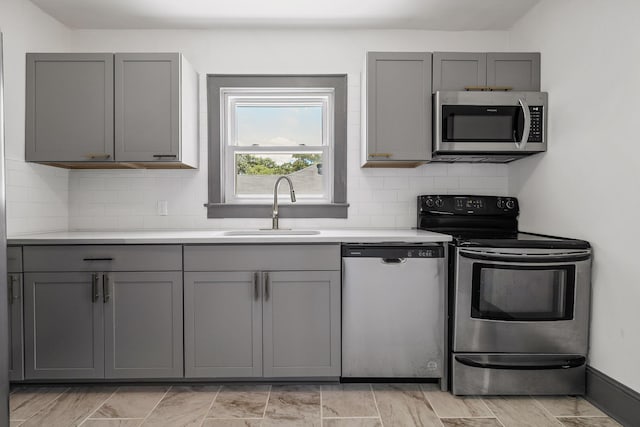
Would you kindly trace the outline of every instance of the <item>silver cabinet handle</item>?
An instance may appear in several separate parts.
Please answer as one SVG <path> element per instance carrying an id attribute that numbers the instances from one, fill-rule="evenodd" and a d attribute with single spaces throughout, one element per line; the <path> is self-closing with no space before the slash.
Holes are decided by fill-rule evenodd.
<path id="1" fill-rule="evenodd" d="M 92 283 L 92 302 L 94 303 L 98 301 L 99 297 L 98 280 L 99 280 L 98 275 L 97 273 L 92 273 L 92 279 L 91 277 Z"/>
<path id="2" fill-rule="evenodd" d="M 21 279 L 21 275 L 12 275 L 11 282 L 12 294 L 12 298 L 15 302 L 21 298 L 21 290 L 20 285 Z"/>
<path id="3" fill-rule="evenodd" d="M 15 278 L 13 275 L 8 275 L 8 277 L 9 283 L 7 287 L 8 293 L 8 302 L 10 305 L 13 304 L 14 296 L 13 289 L 13 285 Z"/>
<path id="4" fill-rule="evenodd" d="M 516 148 L 523 151 L 527 143 L 530 131 L 531 123 L 531 118 L 528 103 L 523 99 L 519 99 L 519 104 L 521 105 L 524 115 L 524 120 L 525 120 L 523 133 L 522 138 L 520 142 L 515 142 Z"/>
<path id="5" fill-rule="evenodd" d="M 105 303 L 109 302 L 111 296 L 110 293 L 110 289 L 109 278 L 108 274 L 103 274 L 103 303 Z"/>
<path id="6" fill-rule="evenodd" d="M 264 295 L 265 301 L 268 301 L 270 297 L 270 280 L 269 273 L 267 272 L 264 273 L 265 289 L 265 293 Z"/>
<path id="7" fill-rule="evenodd" d="M 255 271 L 253 280 L 254 282 L 254 296 L 255 300 L 258 300 L 260 296 L 259 291 L 259 273 Z"/>
<path id="8" fill-rule="evenodd" d="M 110 154 L 102 153 L 89 153 L 84 156 L 90 160 L 103 160 L 108 159 L 112 156 Z"/>

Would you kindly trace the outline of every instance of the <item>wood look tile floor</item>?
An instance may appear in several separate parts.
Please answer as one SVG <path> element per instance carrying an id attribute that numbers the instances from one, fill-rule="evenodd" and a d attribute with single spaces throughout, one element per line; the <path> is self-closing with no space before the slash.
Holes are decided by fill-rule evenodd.
<path id="1" fill-rule="evenodd" d="M 72 426 L 95 427 L 121 427 L 160 426 L 227 427 L 307 426 L 330 427 L 409 427 L 414 426 L 461 427 L 611 427 L 620 425 L 580 397 L 561 396 L 553 397 L 456 397 L 440 391 L 434 384 L 337 384 L 323 385 L 301 384 L 275 385 L 261 384 L 208 385 L 100 386 L 27 386 L 15 387 L 10 394 L 11 427 L 25 426 L 68 427 Z"/>

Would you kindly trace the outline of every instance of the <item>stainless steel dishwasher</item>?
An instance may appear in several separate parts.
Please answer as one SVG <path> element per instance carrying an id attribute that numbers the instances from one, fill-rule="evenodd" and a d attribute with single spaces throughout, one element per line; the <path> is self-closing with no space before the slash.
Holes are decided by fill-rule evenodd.
<path id="1" fill-rule="evenodd" d="M 342 378 L 441 378 L 441 388 L 446 389 L 446 368 L 445 364 L 446 344 L 445 324 L 446 302 L 446 262 L 445 249 L 442 244 L 410 245 L 406 244 L 376 245 L 361 244 L 357 245 L 343 245 L 342 250 L 343 277 L 342 286 Z"/>

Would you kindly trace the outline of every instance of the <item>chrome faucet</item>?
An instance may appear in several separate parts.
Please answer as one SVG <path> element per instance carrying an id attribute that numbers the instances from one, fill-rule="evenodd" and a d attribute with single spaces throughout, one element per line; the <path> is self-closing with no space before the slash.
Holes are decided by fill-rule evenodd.
<path id="1" fill-rule="evenodd" d="M 272 210 L 272 229 L 276 230 L 279 229 L 279 224 L 278 201 L 278 188 L 280 183 L 283 179 L 287 181 L 289 186 L 290 192 L 290 197 L 292 202 L 296 202 L 295 192 L 293 186 L 291 179 L 287 176 L 280 176 L 276 181 L 274 187 L 274 198 Z"/>

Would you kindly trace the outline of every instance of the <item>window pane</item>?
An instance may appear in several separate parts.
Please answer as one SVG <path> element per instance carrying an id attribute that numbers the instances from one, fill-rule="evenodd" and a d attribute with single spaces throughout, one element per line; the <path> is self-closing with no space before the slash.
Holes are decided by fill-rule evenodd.
<path id="1" fill-rule="evenodd" d="M 305 153 L 289 153 L 265 154 L 239 153 L 235 155 L 236 197 L 244 197 L 272 195 L 275 182 L 280 175 L 287 175 L 291 178 L 297 196 L 323 197 L 325 193 L 325 181 L 323 173 L 322 152 L 309 152 Z M 281 183 L 278 194 L 288 195 L 289 191 L 287 183 Z"/>
<path id="2" fill-rule="evenodd" d="M 322 106 L 276 106 L 270 105 L 254 106 L 237 105 L 235 110 L 236 116 L 236 140 L 235 145 L 244 146 L 296 146 L 300 145 L 313 146 L 321 146 L 323 142 L 323 112 Z"/>

